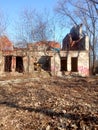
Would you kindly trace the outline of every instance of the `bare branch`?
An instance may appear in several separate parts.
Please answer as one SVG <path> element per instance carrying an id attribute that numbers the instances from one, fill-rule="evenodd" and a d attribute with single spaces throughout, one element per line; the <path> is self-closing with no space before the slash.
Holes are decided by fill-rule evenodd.
<path id="1" fill-rule="evenodd" d="M 96 0 L 88 0 L 90 1 L 94 3 L 94 4 L 98 4 L 98 1 Z"/>

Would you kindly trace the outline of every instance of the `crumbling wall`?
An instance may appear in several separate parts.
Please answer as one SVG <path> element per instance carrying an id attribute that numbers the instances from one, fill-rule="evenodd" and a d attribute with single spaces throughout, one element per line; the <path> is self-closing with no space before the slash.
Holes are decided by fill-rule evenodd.
<path id="1" fill-rule="evenodd" d="M 46 51 L 47 52 L 43 51 L 34 50 L 34 49 L 30 43 L 30 48 L 24 49 L 26 50 L 21 49 L 17 50 L 14 50 L 10 52 L 3 52 L 3 54 L 1 53 L 0 69 L 4 71 L 4 65 L 5 61 L 4 57 L 7 56 L 11 56 L 11 72 L 16 73 L 16 72 L 23 73 L 32 73 L 32 75 L 34 71 L 38 71 L 34 69 L 35 65 L 35 62 L 39 64 L 41 68 L 40 70 L 49 71 L 52 75 L 56 76 L 60 76 L 70 74 L 76 74 L 82 76 L 89 76 L 89 43 L 89 39 L 86 35 L 85 40 L 85 49 L 83 50 L 65 50 L 61 51 L 57 49 L 54 48 L 54 49 Z"/>
<path id="2" fill-rule="evenodd" d="M 51 74 L 54 75 L 59 75 L 61 66 L 60 62 L 60 58 L 59 53 L 55 52 L 53 52 L 53 56 L 51 58 Z"/>
<path id="3" fill-rule="evenodd" d="M 66 57 L 67 61 L 65 67 L 67 66 L 67 71 L 61 71 L 62 73 L 62 75 L 71 75 L 69 74 L 73 75 L 76 74 L 74 75 L 85 76 L 89 76 L 90 72 L 89 74 L 89 67 L 90 69 L 89 63 L 90 57 L 89 56 L 89 52 L 87 51 L 79 51 L 81 52 L 76 51 L 72 51 L 66 52 L 68 51 L 64 52 L 66 51 L 61 51 L 60 53 L 61 57 Z M 72 61 L 73 59 L 73 63 Z"/>
<path id="4" fill-rule="evenodd" d="M 86 35 L 82 33 L 82 26 L 84 25 L 80 24 L 79 25 L 73 26 L 68 34 L 64 37 L 62 45 L 62 50 L 67 50 L 65 51 L 74 50 L 85 50 L 86 48 L 85 47 L 85 43 Z"/>
<path id="5" fill-rule="evenodd" d="M 78 65 L 78 69 L 79 75 L 84 76 L 89 76 L 90 72 L 89 59 L 90 58 L 88 53 L 84 52 L 86 53 L 83 53 L 80 55 L 78 61 L 79 59 Z"/>
<path id="6" fill-rule="evenodd" d="M 77 28 L 73 27 L 69 34 L 67 34 L 63 40 L 62 49 L 63 50 L 60 55 L 62 56 L 60 57 L 66 57 L 67 59 L 67 64 L 66 62 L 67 66 L 66 64 L 67 68 L 67 71 L 62 74 L 69 72 L 68 74 L 72 74 L 72 73 L 82 76 L 89 76 L 90 72 L 89 74 L 90 70 L 90 58 L 89 54 L 90 56 L 89 41 L 89 37 L 85 35 L 82 34 L 81 27 L 82 27 L 81 25 L 79 29 L 78 27 L 80 26 L 75 27 Z"/>
<path id="7" fill-rule="evenodd" d="M 0 51 L 0 72 L 1 74 L 4 70 L 4 57 L 2 55 L 2 51 Z"/>

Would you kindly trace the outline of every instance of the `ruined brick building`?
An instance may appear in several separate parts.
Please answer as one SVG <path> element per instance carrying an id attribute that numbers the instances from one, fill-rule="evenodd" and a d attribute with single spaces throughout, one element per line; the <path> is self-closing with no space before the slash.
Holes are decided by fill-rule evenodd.
<path id="1" fill-rule="evenodd" d="M 88 36 L 85 36 L 75 41 L 70 37 L 70 33 L 66 35 L 67 36 L 63 39 L 62 48 L 60 44 L 54 41 L 46 41 L 33 43 L 27 44 L 27 48 L 15 48 L 11 42 L 10 42 L 6 36 L 0 38 L 0 71 L 1 75 L 3 73 L 32 73 L 38 71 L 43 71 L 43 70 L 48 72 L 52 75 L 62 76 L 63 75 L 73 74 L 83 76 L 89 76 L 90 74 L 90 59 L 89 52 L 90 54 L 89 47 L 89 40 Z"/>

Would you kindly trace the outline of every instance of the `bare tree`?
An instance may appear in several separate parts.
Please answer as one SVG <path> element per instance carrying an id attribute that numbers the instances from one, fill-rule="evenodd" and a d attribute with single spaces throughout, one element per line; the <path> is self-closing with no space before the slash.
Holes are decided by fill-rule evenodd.
<path id="1" fill-rule="evenodd" d="M 94 3 L 94 4 L 98 4 L 98 1 L 96 0 L 88 0 L 90 1 Z"/>
<path id="2" fill-rule="evenodd" d="M 98 16 L 98 1 L 96 0 L 89 0 L 93 5 L 97 13 Z"/>
<path id="3" fill-rule="evenodd" d="M 51 39 L 52 35 L 51 30 L 51 19 L 49 13 L 48 14 L 47 10 L 45 14 L 41 13 L 38 13 L 35 18 L 35 21 L 34 34 L 35 32 L 34 37 L 35 35 L 34 39 L 37 41 L 46 41 L 50 39 Z"/>
<path id="4" fill-rule="evenodd" d="M 47 11 L 45 14 L 41 13 L 38 13 L 36 10 L 24 9 L 21 15 L 20 16 L 19 20 L 17 24 L 17 32 L 18 40 L 19 38 L 21 42 L 19 42 L 24 44 L 22 45 L 36 41 L 45 41 L 51 39 L 52 35 L 51 30 L 51 23 L 50 21 L 51 19 Z"/>
<path id="5" fill-rule="evenodd" d="M 95 68 L 95 63 L 96 51 L 95 47 L 98 37 L 98 18 L 97 13 L 94 6 L 91 2 L 90 0 L 77 0 L 76 2 L 73 0 L 62 0 L 61 2 L 60 0 L 56 9 L 56 12 L 61 16 L 64 18 L 65 18 L 66 22 L 75 24 L 79 23 L 83 23 L 85 32 L 90 38 L 90 44 L 92 49 L 93 57 L 93 72 Z"/>
<path id="6" fill-rule="evenodd" d="M 5 14 L 1 11 L 0 12 L 0 36 L 4 34 L 6 31 L 8 23 L 8 19 L 7 19 Z"/>
<path id="7" fill-rule="evenodd" d="M 34 33 L 34 14 L 37 12 L 35 10 L 25 9 L 24 9 L 19 16 L 19 17 L 18 21 L 15 21 L 16 36 L 16 38 L 17 38 L 19 42 L 18 42 L 20 46 L 21 44 L 22 48 L 24 46 L 28 43 L 32 42 L 33 41 Z"/>

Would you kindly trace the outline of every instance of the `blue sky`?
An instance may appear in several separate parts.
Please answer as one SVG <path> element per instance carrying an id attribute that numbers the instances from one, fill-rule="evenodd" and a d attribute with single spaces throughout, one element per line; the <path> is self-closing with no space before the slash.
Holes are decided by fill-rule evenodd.
<path id="1" fill-rule="evenodd" d="M 51 10 L 51 8 L 53 8 L 54 7 L 57 0 L 0 0 L 0 8 L 4 10 L 6 11 L 4 12 L 10 12 L 10 14 L 14 13 L 15 12 L 16 13 L 23 8 L 27 7 L 30 8 L 28 7 L 32 8 L 36 8 L 40 10 L 42 10 L 47 7 L 47 8 Z"/>
<path id="2" fill-rule="evenodd" d="M 13 24 L 13 22 L 16 17 L 17 16 L 19 15 L 21 11 L 25 8 L 36 9 L 37 11 L 41 11 L 45 9 L 46 8 L 48 8 L 46 9 L 52 13 L 52 9 L 55 7 L 57 0 L 0 0 L 0 10 L 4 12 L 4 14 L 6 14 L 11 22 L 10 23 L 12 22 Z M 11 32 L 11 30 L 10 30 L 12 25 L 10 24 L 9 32 Z"/>

